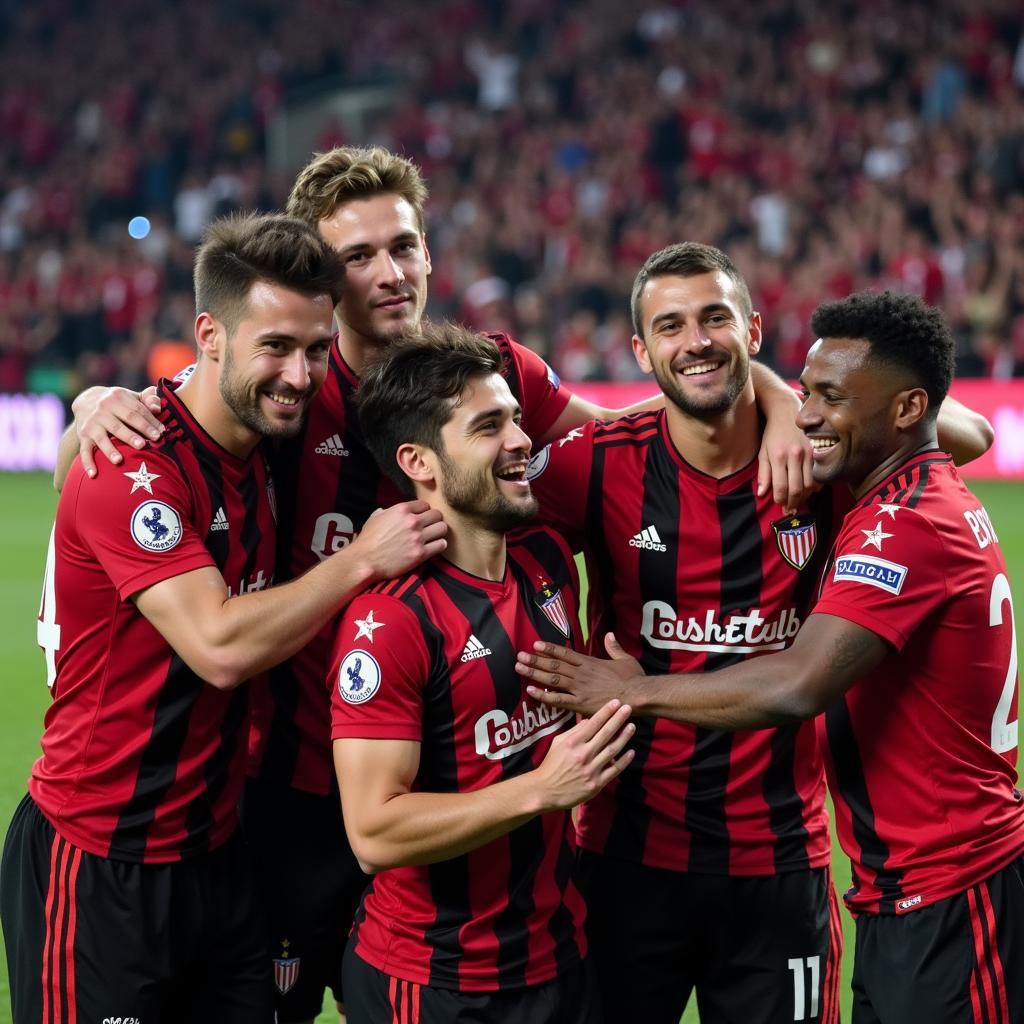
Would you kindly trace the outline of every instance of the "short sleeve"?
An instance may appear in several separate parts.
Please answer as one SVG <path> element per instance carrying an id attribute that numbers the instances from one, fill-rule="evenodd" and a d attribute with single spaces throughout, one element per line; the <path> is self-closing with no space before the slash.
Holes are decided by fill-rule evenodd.
<path id="1" fill-rule="evenodd" d="M 96 477 L 89 480 L 76 462 L 74 479 L 68 481 L 75 487 L 74 528 L 80 544 L 91 552 L 124 599 L 166 579 L 216 563 L 195 526 L 195 499 L 176 461 L 158 449 L 148 448 L 141 452 L 122 445 L 123 462 L 120 466 L 102 465 Z"/>
<path id="2" fill-rule="evenodd" d="M 362 594 L 350 604 L 339 621 L 334 642 L 329 680 L 332 694 L 332 738 L 374 738 L 418 741 L 422 740 L 423 692 L 430 676 L 430 660 L 417 617 L 402 603 L 384 594 Z"/>
<path id="3" fill-rule="evenodd" d="M 899 650 L 906 644 L 915 629 L 947 599 L 946 561 L 941 540 L 933 524 L 910 507 L 869 505 L 851 512 L 844 523 L 836 547 L 836 557 L 823 579 L 822 592 L 814 613 L 831 614 L 859 624 L 880 636 Z"/>
<path id="4" fill-rule="evenodd" d="M 592 422 L 581 427 L 575 428 L 537 453 L 531 460 L 527 473 L 531 488 L 540 505 L 538 521 L 562 533 L 569 541 L 575 550 L 579 550 L 584 541 L 587 504 L 593 460 L 594 433 L 597 425 Z"/>

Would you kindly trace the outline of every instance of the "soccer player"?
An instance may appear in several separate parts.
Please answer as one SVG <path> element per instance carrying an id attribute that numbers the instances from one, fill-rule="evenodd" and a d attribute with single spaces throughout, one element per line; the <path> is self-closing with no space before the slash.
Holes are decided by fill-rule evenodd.
<path id="1" fill-rule="evenodd" d="M 853 884 L 845 900 L 856 916 L 853 1024 L 1024 1021 L 1024 800 L 1016 785 L 1018 717 L 1016 644 L 1010 587 L 996 532 L 980 501 L 962 484 L 950 458 L 937 445 L 936 414 L 951 381 L 954 344 L 939 314 L 913 297 L 859 294 L 818 308 L 811 323 L 819 339 L 810 351 L 802 379 L 805 400 L 798 420 L 814 447 L 815 480 L 849 485 L 853 500 L 823 574 L 820 599 L 787 650 L 707 674 L 640 676 L 639 666 L 609 639 L 613 662 L 584 659 L 559 647 L 521 656 L 523 674 L 564 694 L 529 691 L 559 708 L 587 711 L 617 696 L 643 715 L 690 723 L 705 730 L 748 730 L 817 718 L 841 844 L 853 863 Z M 799 993 L 810 973 L 807 959 L 792 959 L 792 982 Z"/>
<path id="2" fill-rule="evenodd" d="M 195 261 L 197 370 L 177 390 L 164 381 L 157 390 L 162 438 L 143 453 L 123 447 L 121 465 L 90 481 L 76 462 L 61 495 L 48 558 L 39 627 L 53 698 L 27 795 L 15 814 L 4 848 L 0 897 L 15 1024 L 84 1020 L 270 1022 L 271 984 L 263 922 L 236 825 L 246 757 L 248 687 L 238 685 L 297 650 L 360 588 L 444 549 L 441 516 L 420 503 L 407 503 L 371 519 L 360 541 L 292 583 L 273 588 L 275 546 L 273 490 L 258 444 L 263 436 L 293 436 L 327 370 L 332 314 L 344 275 L 340 261 L 309 226 L 291 217 L 234 218 L 212 225 Z"/>
<path id="3" fill-rule="evenodd" d="M 354 411 L 354 394 L 366 360 L 421 322 L 431 265 L 424 228 L 426 187 L 414 164 L 383 149 L 339 148 L 316 157 L 298 176 L 287 208 L 315 227 L 340 254 L 346 269 L 345 292 L 337 310 L 339 333 L 331 349 L 327 380 L 313 404 L 304 431 L 282 446 L 274 465 L 280 516 L 279 580 L 295 575 L 352 542 L 374 509 L 399 499 L 397 488 L 377 469 Z M 354 911 L 366 882 L 347 846 L 337 807 L 330 743 L 330 702 L 323 685 L 331 639 L 326 630 L 288 663 L 274 670 L 270 690 L 255 703 L 251 766 L 244 811 L 270 919 L 280 1024 L 312 1021 L 322 1005 L 325 985 L 342 995 L 338 967 Z M 506 381 L 523 410 L 522 427 L 535 443 L 541 445 L 598 416 L 615 415 L 572 396 L 542 360 L 504 335 L 497 335 Z M 76 403 L 85 460 L 93 438 L 107 452 L 106 428 L 129 444 L 154 427 L 130 391 L 90 392 Z M 771 482 L 779 501 L 810 483 L 808 454 L 805 479 L 799 451 L 787 442 L 797 404 L 791 392 L 767 371 L 758 379 L 759 399 L 782 438 L 769 447 L 778 454 Z M 761 460 L 758 486 L 768 490 L 768 459 Z M 69 429 L 65 447 L 68 458 L 78 449 L 75 431 Z"/>
<path id="4" fill-rule="evenodd" d="M 447 553 L 412 572 L 375 586 L 351 602 L 337 630 L 331 674 L 334 752 L 346 827 L 358 860 L 375 876 L 362 902 L 345 955 L 344 986 L 351 1024 L 404 1020 L 435 1024 L 464 1020 L 510 1024 L 595 1024 L 601 1017 L 585 956 L 584 903 L 574 881 L 574 830 L 568 810 L 591 797 L 628 765 L 629 708 L 614 701 L 580 724 L 524 695 L 514 653 L 526 638 L 578 642 L 576 569 L 565 541 L 542 527 L 505 532 L 528 523 L 537 509 L 526 476 L 531 441 L 520 427 L 521 409 L 500 372 L 503 355 L 493 341 L 449 325 L 426 328 L 421 337 L 396 346 L 364 375 L 360 396 L 361 424 L 381 467 L 398 485 L 443 513 L 449 528 Z"/>
<path id="5" fill-rule="evenodd" d="M 544 519 L 588 552 L 591 637 L 614 630 L 624 648 L 651 674 L 673 671 L 709 672 L 786 647 L 805 619 L 834 528 L 849 504 L 841 492 L 821 491 L 789 516 L 758 492 L 756 457 L 762 434 L 748 369 L 761 341 L 761 322 L 742 278 L 724 252 L 698 243 L 679 243 L 650 256 L 633 288 L 634 352 L 642 369 L 653 374 L 668 400 L 664 409 L 575 430 L 538 456 L 530 471 Z M 635 762 L 618 781 L 580 810 L 580 862 L 589 905 L 592 949 L 609 1018 L 676 1024 L 693 989 L 704 1021 L 837 1020 L 840 926 L 828 867 L 830 848 L 821 760 L 810 723 L 733 734 L 649 717 L 639 722 Z M 795 994 L 791 962 L 807 965 L 807 983 Z"/>

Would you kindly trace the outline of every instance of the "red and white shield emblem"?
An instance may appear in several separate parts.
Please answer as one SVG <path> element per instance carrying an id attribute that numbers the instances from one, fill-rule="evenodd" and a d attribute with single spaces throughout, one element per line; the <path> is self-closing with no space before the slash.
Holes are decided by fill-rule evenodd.
<path id="1" fill-rule="evenodd" d="M 564 602 L 561 589 L 555 591 L 551 583 L 542 579 L 539 591 L 535 596 L 536 603 L 552 624 L 568 639 L 571 635 L 571 630 L 569 618 Z"/>
<path id="2" fill-rule="evenodd" d="M 299 975 L 301 958 L 280 959 L 276 958 L 273 961 L 273 970 L 275 986 L 281 995 L 285 995 L 295 984 Z"/>
<path id="3" fill-rule="evenodd" d="M 775 531 L 779 550 L 786 562 L 798 570 L 802 569 L 808 562 L 815 549 L 817 540 L 817 528 L 813 517 L 805 514 L 788 516 L 772 524 Z"/>

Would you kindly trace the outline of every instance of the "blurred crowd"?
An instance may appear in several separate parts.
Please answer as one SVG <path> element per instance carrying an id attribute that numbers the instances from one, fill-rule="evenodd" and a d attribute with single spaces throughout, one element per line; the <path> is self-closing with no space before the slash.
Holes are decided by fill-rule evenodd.
<path id="1" fill-rule="evenodd" d="M 428 239 L 434 265 L 429 313 L 456 317 L 478 328 L 507 328 L 570 379 L 630 379 L 638 375 L 629 348 L 628 288 L 642 259 L 671 240 L 694 239 L 725 247 L 746 275 L 766 327 L 765 358 L 785 374 L 798 375 L 809 343 L 808 315 L 818 302 L 864 287 L 906 289 L 942 306 L 957 336 L 961 375 L 1005 377 L 1024 373 L 1024 10 L 1018 0 L 757 0 L 420 0 L 292 0 L 0 0 L 0 389 L 73 391 L 97 380 L 139 385 L 188 356 L 192 331 L 191 256 L 204 224 L 218 213 L 283 205 L 294 172 L 270 172 L 266 158 L 267 126 L 293 95 L 316 87 L 393 86 L 396 103 L 362 138 L 348 138 L 340 122 L 325 119 L 316 146 L 381 143 L 418 161 L 429 182 Z M 146 230 L 128 234 L 132 217 L 146 217 Z"/>

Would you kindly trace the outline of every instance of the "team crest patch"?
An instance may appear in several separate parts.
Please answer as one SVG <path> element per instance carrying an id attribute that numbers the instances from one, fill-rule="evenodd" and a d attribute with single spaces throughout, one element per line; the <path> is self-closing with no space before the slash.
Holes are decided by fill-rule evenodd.
<path id="1" fill-rule="evenodd" d="M 346 655 L 339 670 L 338 682 L 339 694 L 349 704 L 361 704 L 373 697 L 379 688 L 381 680 L 381 674 L 379 665 L 375 658 L 365 650 L 357 649 Z"/>
<path id="2" fill-rule="evenodd" d="M 548 445 L 532 457 L 529 462 L 526 473 L 526 477 L 529 482 L 541 475 L 547 467 L 550 457 L 550 445 Z"/>
<path id="3" fill-rule="evenodd" d="M 147 551 L 162 552 L 174 548 L 179 542 L 182 536 L 182 528 L 180 516 L 172 507 L 161 501 L 149 501 L 139 505 L 132 515 L 131 522 L 132 537 L 139 546 Z"/>
<path id="4" fill-rule="evenodd" d="M 802 569 L 808 562 L 816 547 L 817 539 L 817 527 L 814 517 L 805 514 L 787 516 L 772 523 L 780 553 L 786 562 L 798 570 Z"/>
<path id="5" fill-rule="evenodd" d="M 569 617 L 564 602 L 561 589 L 555 590 L 552 583 L 542 578 L 540 583 L 540 587 L 535 597 L 537 605 L 553 625 L 568 639 L 571 633 Z"/>
<path id="6" fill-rule="evenodd" d="M 273 971 L 275 987 L 281 995 L 287 994 L 295 985 L 299 977 L 301 958 L 297 957 L 291 958 L 287 957 L 289 943 L 286 939 L 282 947 L 282 957 L 273 959 Z"/>
<path id="7" fill-rule="evenodd" d="M 900 593 L 908 572 L 909 567 L 873 556 L 862 554 L 840 556 L 836 559 L 834 577 L 834 582 L 847 581 L 858 582 L 879 588 L 895 595 Z"/>

